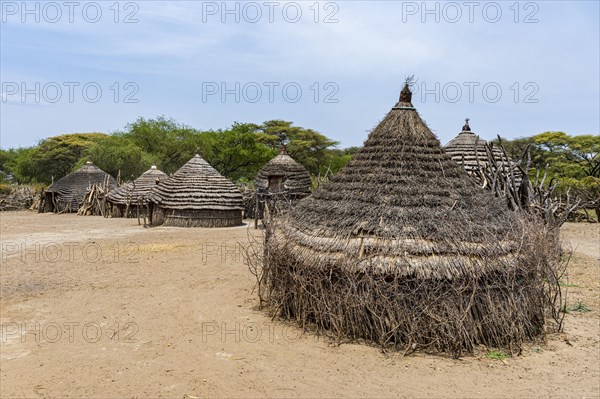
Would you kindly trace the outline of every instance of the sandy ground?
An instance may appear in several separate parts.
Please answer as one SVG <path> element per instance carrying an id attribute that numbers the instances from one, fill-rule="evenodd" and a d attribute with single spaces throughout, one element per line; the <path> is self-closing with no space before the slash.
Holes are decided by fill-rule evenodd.
<path id="1" fill-rule="evenodd" d="M 592 311 L 567 314 L 565 333 L 551 336 L 546 345 L 531 345 L 522 356 L 501 360 L 488 359 L 484 352 L 457 360 L 441 356 L 418 354 L 406 357 L 382 352 L 377 348 L 359 344 L 334 345 L 326 340 L 271 319 L 258 309 L 253 278 L 242 256 L 241 246 L 247 244 L 249 235 L 261 234 L 248 226 L 226 229 L 141 228 L 135 220 L 19 212 L 0 214 L 2 249 L 0 321 L 2 326 L 0 362 L 0 397 L 159 397 L 182 398 L 207 397 L 457 397 L 492 398 L 508 397 L 595 398 L 600 397 L 600 225 L 568 224 L 563 227 L 564 238 L 575 250 L 565 282 L 570 304 L 581 302 Z"/>

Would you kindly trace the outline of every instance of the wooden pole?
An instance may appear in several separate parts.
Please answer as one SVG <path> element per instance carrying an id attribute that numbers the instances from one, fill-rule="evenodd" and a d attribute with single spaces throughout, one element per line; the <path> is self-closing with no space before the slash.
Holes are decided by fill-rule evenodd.
<path id="1" fill-rule="evenodd" d="M 254 226 L 256 230 L 258 227 L 258 213 L 259 207 L 258 192 L 255 192 L 255 221 Z"/>

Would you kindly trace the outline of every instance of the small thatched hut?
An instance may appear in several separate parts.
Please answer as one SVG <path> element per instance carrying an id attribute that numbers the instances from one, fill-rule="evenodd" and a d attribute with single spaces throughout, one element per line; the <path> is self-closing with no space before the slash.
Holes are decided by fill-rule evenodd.
<path id="1" fill-rule="evenodd" d="M 447 351 L 457 355 L 480 344 L 517 350 L 522 341 L 543 333 L 545 320 L 543 294 L 537 268 L 550 257 L 541 257 L 534 241 L 524 239 L 521 221 L 516 213 L 509 211 L 504 202 L 478 187 L 465 171 L 444 152 L 438 140 L 413 107 L 409 86 L 405 85 L 399 101 L 369 135 L 364 145 L 344 168 L 283 216 L 267 226 L 264 255 L 259 283 L 259 294 L 275 315 L 341 338 L 364 339 L 385 346 L 392 345 L 410 351 L 417 349 Z"/>
<path id="2" fill-rule="evenodd" d="M 285 193 L 295 199 L 303 198 L 309 194 L 312 184 L 310 175 L 304 166 L 297 162 L 288 154 L 284 145 L 278 155 L 272 159 L 260 169 L 255 180 L 255 187 L 257 192 L 261 194 L 272 194 Z"/>
<path id="3" fill-rule="evenodd" d="M 87 192 L 92 185 L 96 184 L 100 185 L 107 184 L 109 190 L 116 187 L 116 182 L 114 178 L 96 166 L 90 160 L 79 169 L 65 176 L 52 184 L 44 193 L 44 202 L 42 212 L 77 212 L 80 204 L 83 200 Z"/>
<path id="4" fill-rule="evenodd" d="M 241 192 L 233 182 L 223 176 L 201 157 L 197 151 L 195 156 L 171 176 L 152 188 L 148 195 L 150 225 L 158 225 L 188 227 L 220 227 L 237 226 L 242 224 L 243 201 Z"/>
<path id="5" fill-rule="evenodd" d="M 444 146 L 444 150 L 450 155 L 453 160 L 461 165 L 479 184 L 483 183 L 480 171 L 483 168 L 490 168 L 489 156 L 486 148 L 488 143 L 470 130 L 469 119 L 467 118 L 461 132 L 454 138 Z M 501 149 L 496 146 L 491 146 L 491 155 L 495 161 L 495 165 L 501 170 L 504 175 L 512 173 L 518 187 L 522 179 L 522 175 L 519 169 L 514 163 Z"/>
<path id="6" fill-rule="evenodd" d="M 152 165 L 150 169 L 145 172 L 139 177 L 133 181 L 123 185 L 109 193 L 107 197 L 107 201 L 111 208 L 111 215 L 114 217 L 134 217 L 145 214 L 147 202 L 147 195 L 154 186 L 164 179 L 168 178 L 167 174 L 157 169 L 156 165 Z"/>
<path id="7" fill-rule="evenodd" d="M 255 180 L 256 200 L 255 202 L 257 207 L 255 216 L 258 218 L 263 218 L 263 208 L 265 204 L 272 205 L 270 210 L 274 211 L 280 208 L 285 208 L 296 201 L 309 195 L 312 184 L 310 174 L 304 166 L 297 162 L 287 153 L 285 145 L 283 145 L 279 154 L 262 167 Z"/>

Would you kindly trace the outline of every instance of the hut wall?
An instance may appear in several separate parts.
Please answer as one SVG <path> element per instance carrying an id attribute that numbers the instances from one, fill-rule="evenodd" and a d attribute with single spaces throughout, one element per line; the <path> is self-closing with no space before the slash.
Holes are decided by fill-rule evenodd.
<path id="1" fill-rule="evenodd" d="M 118 218 L 123 217 L 123 216 L 125 212 L 125 206 L 124 206 L 117 204 L 112 204 L 111 212 L 111 216 L 115 218 Z"/>
<path id="2" fill-rule="evenodd" d="M 165 222 L 165 209 L 160 207 L 156 205 L 151 205 L 150 218 L 150 223 L 154 226 L 159 226 L 164 224 Z"/>
<path id="3" fill-rule="evenodd" d="M 172 209 L 165 209 L 155 205 L 155 210 L 153 214 L 153 225 L 158 225 L 162 224 L 166 226 L 183 227 L 225 227 L 238 226 L 242 225 L 242 210 L 198 210 L 186 209 L 182 210 Z"/>
<path id="4" fill-rule="evenodd" d="M 130 205 L 126 215 L 127 206 L 120 204 L 116 204 L 112 203 L 111 216 L 114 218 L 138 218 L 138 205 Z M 147 207 L 143 205 L 143 206 L 139 207 L 139 216 L 142 217 L 147 216 Z"/>
<path id="5" fill-rule="evenodd" d="M 80 200 L 74 197 L 69 194 L 65 194 L 60 192 L 45 192 L 45 202 L 43 212 L 66 213 L 76 213 L 79 208 L 79 204 Z"/>
<path id="6" fill-rule="evenodd" d="M 269 206 L 269 211 L 271 215 L 283 214 L 293 207 L 296 202 L 308 196 L 309 193 L 296 192 L 296 193 L 289 191 L 275 192 L 271 192 L 268 190 L 259 190 L 256 195 L 252 217 L 256 217 L 260 219 L 264 219 L 264 210 L 265 206 Z"/>

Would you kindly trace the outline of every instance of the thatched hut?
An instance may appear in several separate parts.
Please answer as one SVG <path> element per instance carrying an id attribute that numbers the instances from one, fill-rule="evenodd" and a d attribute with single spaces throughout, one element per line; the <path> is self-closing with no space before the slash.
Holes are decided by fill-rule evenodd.
<path id="1" fill-rule="evenodd" d="M 188 227 L 220 227 L 237 226 L 242 224 L 243 201 L 241 192 L 233 182 L 223 176 L 201 157 L 197 151 L 195 156 L 171 176 L 152 188 L 148 195 L 150 225 L 158 225 Z"/>
<path id="2" fill-rule="evenodd" d="M 42 208 L 42 212 L 77 212 L 80 204 L 83 200 L 90 187 L 95 184 L 102 185 L 106 184 L 109 190 L 116 188 L 116 182 L 114 178 L 96 166 L 90 160 L 82 167 L 53 183 L 44 193 L 44 203 Z"/>
<path id="3" fill-rule="evenodd" d="M 444 152 L 438 140 L 421 118 L 411 103 L 411 93 L 407 84 L 402 91 L 399 101 L 369 135 L 364 145 L 346 166 L 281 218 L 277 219 L 267 227 L 258 294 L 276 316 L 297 322 L 305 328 L 311 326 L 336 338 L 364 339 L 385 346 L 392 345 L 408 351 L 415 349 L 446 351 L 458 356 L 478 344 L 517 349 L 522 341 L 543 333 L 545 320 L 543 294 L 537 268 L 545 261 L 532 240 L 524 240 L 521 220 L 488 191 L 481 190 L 462 168 Z"/>
<path id="4" fill-rule="evenodd" d="M 312 184 L 310 175 L 305 167 L 296 161 L 287 153 L 285 145 L 283 145 L 279 154 L 262 167 L 258 173 L 255 180 L 255 187 L 258 193 L 265 194 L 269 194 L 286 193 L 295 199 L 303 198 L 309 194 Z"/>
<path id="5" fill-rule="evenodd" d="M 309 195 L 312 184 L 310 174 L 304 166 L 297 162 L 287 153 L 285 145 L 283 145 L 279 154 L 262 167 L 258 173 L 255 180 L 256 204 L 256 217 L 262 218 L 264 204 L 278 205 L 270 208 L 273 210 L 294 202 Z"/>
<path id="6" fill-rule="evenodd" d="M 518 187 L 522 179 L 522 174 L 517 166 L 501 149 L 496 146 L 491 146 L 491 154 L 488 154 L 488 143 L 472 132 L 467 118 L 461 132 L 454 138 L 444 146 L 444 150 L 450 155 L 453 160 L 461 165 L 479 184 L 483 184 L 481 169 L 488 168 L 498 168 L 505 176 L 511 172 Z M 493 157 L 494 165 L 490 165 L 490 156 Z"/>
<path id="7" fill-rule="evenodd" d="M 145 214 L 147 202 L 147 195 L 154 186 L 164 179 L 168 178 L 167 174 L 161 171 L 153 164 L 150 169 L 133 181 L 125 184 L 110 192 L 107 197 L 107 201 L 111 208 L 111 215 L 114 217 L 134 217 Z"/>

